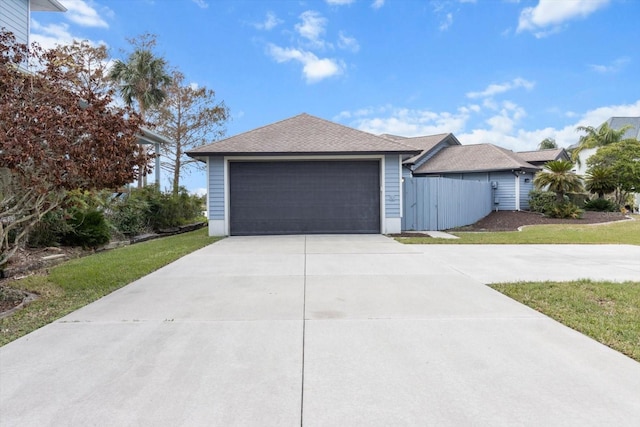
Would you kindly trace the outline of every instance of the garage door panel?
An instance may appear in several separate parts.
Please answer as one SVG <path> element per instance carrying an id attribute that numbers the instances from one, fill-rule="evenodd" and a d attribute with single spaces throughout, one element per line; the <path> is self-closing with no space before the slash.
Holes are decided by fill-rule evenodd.
<path id="1" fill-rule="evenodd" d="M 380 233 L 380 170 L 379 161 L 288 161 L 284 162 L 230 162 L 230 214 L 231 234 L 237 235 L 250 234 L 353 233 Z"/>

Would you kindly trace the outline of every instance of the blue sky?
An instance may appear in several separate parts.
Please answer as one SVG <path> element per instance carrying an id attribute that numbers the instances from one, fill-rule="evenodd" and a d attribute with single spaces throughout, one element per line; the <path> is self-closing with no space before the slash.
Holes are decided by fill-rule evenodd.
<path id="1" fill-rule="evenodd" d="M 64 13 L 32 12 L 31 39 L 47 46 L 80 38 L 107 45 L 114 58 L 123 58 L 122 50 L 130 50 L 126 39 L 148 31 L 158 36 L 157 52 L 185 74 L 187 81 L 216 90 L 218 100 L 224 100 L 233 116 L 226 129 L 230 136 L 304 112 L 376 134 L 387 133 L 410 136 L 452 132 L 464 144 L 491 143 L 517 151 L 534 149 L 541 140 L 549 136 L 565 147 L 577 142 L 576 125 L 598 126 L 610 116 L 640 116 L 640 2 L 633 0 L 458 0 L 443 1 L 365 0 L 284 1 L 172 0 L 58 0 L 69 9 Z M 183 182 L 191 191 L 205 186 L 204 172 L 195 172 Z"/>

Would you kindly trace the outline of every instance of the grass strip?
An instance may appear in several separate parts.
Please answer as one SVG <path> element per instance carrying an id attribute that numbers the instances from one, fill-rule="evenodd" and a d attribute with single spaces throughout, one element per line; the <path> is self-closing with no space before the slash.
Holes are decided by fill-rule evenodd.
<path id="1" fill-rule="evenodd" d="M 587 280 L 568 282 L 548 282 L 493 284 L 491 287 L 516 300 L 640 362 L 640 282 L 596 282 Z"/>
<path id="2" fill-rule="evenodd" d="M 31 332 L 128 284 L 194 251 L 221 239 L 208 236 L 206 228 L 191 232 L 132 245 L 72 260 L 51 269 L 49 274 L 31 276 L 21 280 L 8 282 L 8 286 L 38 294 L 40 298 L 9 317 L 0 320 L 0 346 Z"/>
<path id="3" fill-rule="evenodd" d="M 427 237 L 397 237 L 396 240 L 402 243 L 413 244 L 623 244 L 640 245 L 640 216 L 634 215 L 634 221 L 620 221 L 604 224 L 581 225 L 575 224 L 534 225 L 525 227 L 522 231 L 504 232 L 450 232 L 460 239 L 439 239 Z"/>

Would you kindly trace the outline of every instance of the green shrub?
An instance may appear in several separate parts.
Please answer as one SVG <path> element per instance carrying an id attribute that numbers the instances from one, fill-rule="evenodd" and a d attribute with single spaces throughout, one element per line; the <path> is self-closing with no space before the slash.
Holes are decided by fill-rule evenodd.
<path id="1" fill-rule="evenodd" d="M 585 204 L 589 199 L 589 195 L 584 193 L 566 193 L 565 197 L 569 200 L 568 201 L 574 204 L 580 208 L 584 208 Z"/>
<path id="2" fill-rule="evenodd" d="M 529 207 L 532 212 L 546 213 L 555 205 L 556 201 L 556 196 L 554 192 L 546 191 L 532 190 L 529 194 Z"/>
<path id="3" fill-rule="evenodd" d="M 126 195 L 123 197 L 115 198 L 111 203 L 110 207 L 107 212 L 107 219 L 115 229 L 126 236 L 130 237 L 144 233 L 149 228 L 148 219 L 149 204 L 144 200 Z"/>
<path id="4" fill-rule="evenodd" d="M 62 239 L 62 243 L 72 246 L 80 246 L 94 248 L 109 242 L 111 235 L 109 226 L 102 212 L 93 209 L 87 210 L 77 210 L 72 217 L 67 221 L 71 228 L 71 231 L 65 234 Z"/>
<path id="5" fill-rule="evenodd" d="M 598 198 L 593 200 L 589 201 L 584 205 L 584 209 L 590 211 L 611 212 L 615 212 L 619 210 L 619 206 L 609 200 L 601 198 Z"/>
<path id="6" fill-rule="evenodd" d="M 545 214 L 552 218 L 573 219 L 577 219 L 582 217 L 583 211 L 574 204 L 569 202 L 555 203 Z"/>
<path id="7" fill-rule="evenodd" d="M 37 223 L 31 231 L 28 238 L 28 245 L 31 247 L 39 247 L 56 246 L 60 244 L 61 236 L 71 231 L 71 227 L 66 220 L 66 213 L 64 209 L 60 208 L 49 212 Z"/>

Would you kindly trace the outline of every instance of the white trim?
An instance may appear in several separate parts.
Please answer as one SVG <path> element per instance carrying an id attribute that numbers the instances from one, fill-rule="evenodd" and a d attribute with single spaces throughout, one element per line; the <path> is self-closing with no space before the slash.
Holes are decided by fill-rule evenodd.
<path id="1" fill-rule="evenodd" d="M 233 161 L 297 161 L 326 160 L 379 160 L 380 164 L 380 172 L 379 176 L 380 184 L 380 233 L 384 235 L 386 227 L 385 196 L 385 155 L 306 155 L 302 156 L 224 156 L 224 187 L 225 191 L 224 210 L 224 235 L 230 236 L 230 210 L 229 203 L 230 199 L 229 176 L 229 163 Z"/>
<path id="2" fill-rule="evenodd" d="M 386 156 L 382 156 L 380 162 L 380 225 L 380 232 L 385 235 L 386 223 L 386 185 L 385 187 L 386 179 Z"/>
<path id="3" fill-rule="evenodd" d="M 520 176 L 519 174 L 515 176 L 515 209 L 516 211 L 520 211 Z"/>
<path id="4" fill-rule="evenodd" d="M 209 220 L 208 223 L 208 230 L 209 236 L 228 236 L 228 235 L 225 230 L 225 221 L 223 220 Z"/>
<path id="5" fill-rule="evenodd" d="M 211 216 L 210 195 L 212 190 L 211 187 L 210 163 L 210 157 L 207 157 L 206 162 L 206 186 L 207 190 L 206 201 L 207 216 L 207 220 L 212 220 Z"/>
<path id="6" fill-rule="evenodd" d="M 403 218 L 404 213 L 403 206 L 403 188 L 404 190 L 402 163 L 402 156 L 398 154 L 399 170 L 399 189 L 400 211 L 400 218 Z"/>
<path id="7" fill-rule="evenodd" d="M 386 218 L 385 223 L 385 227 L 383 235 L 384 234 L 396 234 L 401 233 L 401 224 L 402 226 L 401 218 Z"/>

